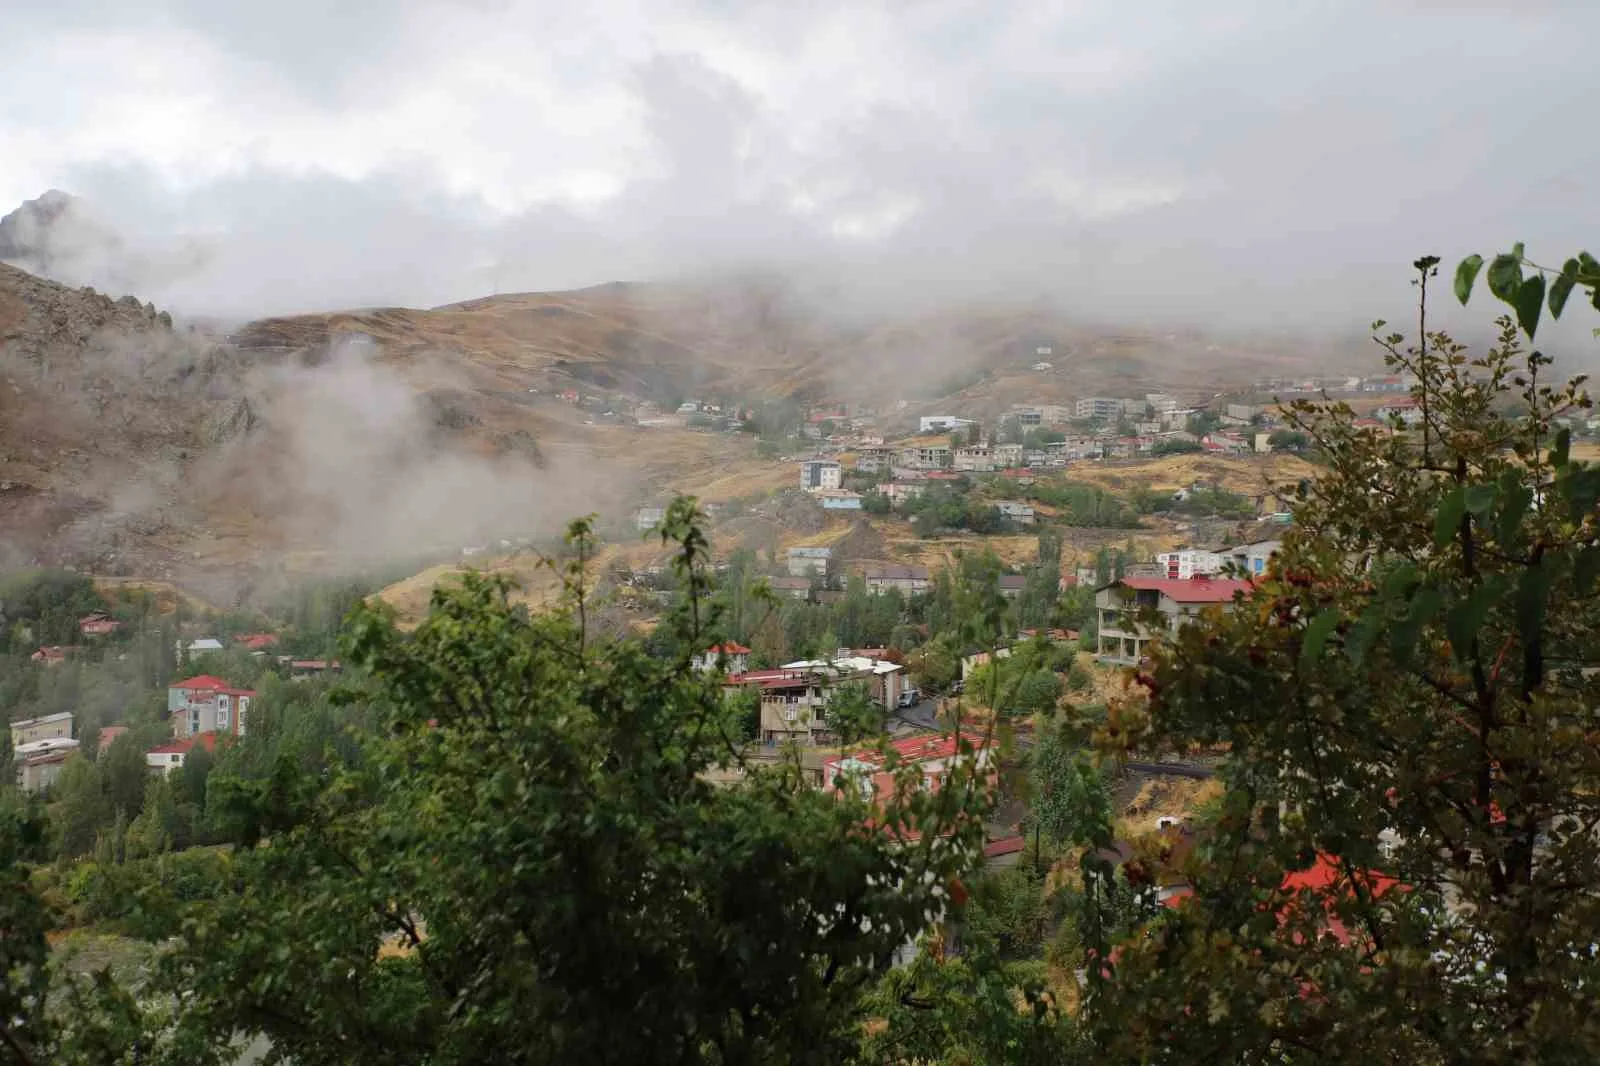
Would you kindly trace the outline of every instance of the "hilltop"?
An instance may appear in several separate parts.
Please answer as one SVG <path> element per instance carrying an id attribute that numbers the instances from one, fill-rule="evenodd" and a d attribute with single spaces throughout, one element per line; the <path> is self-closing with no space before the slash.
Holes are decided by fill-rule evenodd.
<path id="1" fill-rule="evenodd" d="M 1193 336 L 1108 333 L 1065 321 L 1048 309 L 952 309 L 901 319 L 835 315 L 810 296 L 775 281 L 608 285 L 570 292 L 501 295 L 430 309 L 368 309 L 263 319 L 223 330 L 203 329 L 136 300 L 63 285 L 0 265 L 0 566 L 70 565 L 103 575 L 183 581 L 222 603 L 301 575 L 379 564 L 414 568 L 456 559 L 471 544 L 551 544 L 569 516 L 597 511 L 619 519 L 640 502 L 686 491 L 712 502 L 763 495 L 793 484 L 794 468 L 726 424 L 734 411 L 779 404 L 795 418 L 827 402 L 876 411 L 887 432 L 908 432 L 918 415 L 949 408 L 988 419 L 1014 404 L 1165 388 L 1198 401 L 1197 380 L 1223 386 L 1304 371 L 1321 353 L 1294 354 L 1276 346 L 1224 345 Z M 674 418 L 674 403 L 716 399 L 717 418 Z M 902 556 L 929 559 L 932 545 L 906 544 Z"/>

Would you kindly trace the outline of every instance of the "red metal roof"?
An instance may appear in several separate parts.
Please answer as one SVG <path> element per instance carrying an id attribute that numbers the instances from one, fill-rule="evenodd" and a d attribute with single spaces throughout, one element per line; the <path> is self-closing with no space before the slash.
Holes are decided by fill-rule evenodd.
<path id="1" fill-rule="evenodd" d="M 214 752 L 218 742 L 218 734 L 214 732 L 203 732 L 150 749 L 147 754 L 179 754 L 186 753 L 194 747 L 197 743 L 209 752 Z"/>
<path id="2" fill-rule="evenodd" d="M 902 764 L 922 762 L 951 757 L 958 751 L 958 741 L 955 734 L 944 733 L 940 734 L 920 734 L 891 742 L 890 747 L 897 753 Z M 859 762 L 878 765 L 883 761 L 883 753 L 876 749 L 865 749 L 847 754 L 844 758 L 852 759 Z M 962 733 L 961 737 L 974 752 L 985 748 L 984 737 L 973 733 Z M 824 767 L 835 767 L 841 760 L 837 756 L 824 761 Z"/>
<path id="3" fill-rule="evenodd" d="M 212 675 L 199 675 L 184 681 L 175 683 L 169 687 L 184 690 L 221 690 L 229 687 L 226 681 Z"/>
<path id="4" fill-rule="evenodd" d="M 734 642 L 728 642 L 714 646 L 707 649 L 706 653 L 711 655 L 726 654 L 731 656 L 749 654 L 751 649 Z"/>
<path id="5" fill-rule="evenodd" d="M 1113 583 L 1137 590 L 1155 591 L 1170 598 L 1178 603 L 1223 603 L 1231 601 L 1235 593 L 1248 593 L 1253 587 L 1249 580 L 1197 577 L 1186 580 L 1182 579 L 1160 578 L 1130 576 Z"/>
<path id="6" fill-rule="evenodd" d="M 986 858 L 991 858 L 1018 853 L 1024 850 L 1025 842 L 1022 836 L 1018 835 L 995 840 L 987 843 L 984 848 L 984 854 Z"/>
<path id="7" fill-rule="evenodd" d="M 185 691 L 195 691 L 244 696 L 256 696 L 255 690 L 242 689 L 232 687 L 224 680 L 211 675 L 199 675 L 185 681 L 172 684 L 170 688 Z"/>
<path id="8" fill-rule="evenodd" d="M 266 633 L 248 634 L 235 636 L 234 640 L 249 650 L 260 650 L 277 644 L 278 640 L 276 634 Z"/>

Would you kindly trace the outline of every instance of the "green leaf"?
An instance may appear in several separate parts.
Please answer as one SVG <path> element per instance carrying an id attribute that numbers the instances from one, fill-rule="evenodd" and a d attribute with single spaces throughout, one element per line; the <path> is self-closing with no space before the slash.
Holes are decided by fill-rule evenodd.
<path id="1" fill-rule="evenodd" d="M 1468 303 L 1473 286 L 1484 261 L 1481 255 L 1473 254 L 1460 262 L 1456 270 L 1454 281 L 1454 292 L 1460 303 L 1464 305 Z"/>
<path id="2" fill-rule="evenodd" d="M 1537 639 L 1543 628 L 1547 597 L 1552 575 L 1547 560 L 1541 559 L 1538 563 L 1524 570 L 1519 580 L 1516 597 L 1516 611 L 1519 634 L 1525 644 Z"/>
<path id="3" fill-rule="evenodd" d="M 1463 492 L 1459 487 L 1447 493 L 1441 500 L 1436 515 L 1434 530 L 1434 544 L 1436 548 L 1443 548 L 1457 534 L 1465 506 L 1465 498 Z"/>
<path id="4" fill-rule="evenodd" d="M 1569 475 L 1558 480 L 1557 484 L 1560 491 L 1566 496 L 1570 516 L 1573 521 L 1580 521 L 1595 508 L 1596 501 L 1600 499 L 1600 468 L 1583 467 L 1572 471 Z"/>
<path id="5" fill-rule="evenodd" d="M 1510 546 L 1517 539 L 1521 525 L 1533 496 L 1531 489 L 1519 482 L 1502 489 L 1502 503 L 1497 530 L 1497 536 L 1502 546 Z"/>
<path id="6" fill-rule="evenodd" d="M 1557 431 L 1550 457 L 1553 465 L 1558 469 L 1568 465 L 1570 455 L 1571 433 L 1570 428 L 1562 427 Z"/>
<path id="7" fill-rule="evenodd" d="M 1497 298 L 1509 304 L 1513 304 L 1521 283 L 1521 270 L 1518 258 L 1511 255 L 1502 254 L 1496 256 L 1489 266 L 1487 280 L 1491 293 Z"/>
<path id="8" fill-rule="evenodd" d="M 1504 590 L 1504 580 L 1497 575 L 1475 588 L 1468 596 L 1451 607 L 1446 615 L 1445 624 L 1452 651 L 1458 660 L 1465 657 L 1474 637 L 1481 629 L 1488 611 L 1502 598 Z"/>
<path id="9" fill-rule="evenodd" d="M 1409 657 L 1420 635 L 1422 627 L 1438 612 L 1443 600 L 1440 590 L 1426 585 L 1416 591 L 1411 600 L 1410 607 L 1404 619 L 1390 631 L 1390 648 L 1397 659 L 1403 660 Z"/>
<path id="10" fill-rule="evenodd" d="M 1522 282 L 1518 287 L 1513 304 L 1516 310 L 1519 325 L 1531 340 L 1535 335 L 1545 298 L 1545 282 L 1542 275 L 1536 273 Z"/>
<path id="11" fill-rule="evenodd" d="M 1579 595 L 1586 595 L 1600 573 L 1600 547 L 1591 546 L 1583 549 L 1577 554 L 1574 570 L 1575 591 Z"/>
<path id="12" fill-rule="evenodd" d="M 1344 647 L 1347 655 L 1354 665 L 1361 666 L 1367 654 L 1377 637 L 1382 625 L 1382 607 L 1378 604 L 1372 604 L 1352 625 L 1345 635 Z"/>
<path id="13" fill-rule="evenodd" d="M 1312 666 L 1320 656 L 1325 645 L 1339 619 L 1339 612 L 1332 607 L 1318 613 L 1306 627 L 1302 640 L 1301 662 L 1303 666 Z"/>
<path id="14" fill-rule="evenodd" d="M 1466 509 L 1475 515 L 1480 517 L 1489 513 L 1492 509 L 1499 491 L 1498 485 L 1491 483 L 1480 483 L 1465 487 L 1464 502 Z"/>
<path id="15" fill-rule="evenodd" d="M 1577 280 L 1580 265 L 1578 259 L 1569 259 L 1564 265 L 1562 272 L 1551 284 L 1548 297 L 1548 304 L 1552 319 L 1559 319 L 1569 296 Z"/>

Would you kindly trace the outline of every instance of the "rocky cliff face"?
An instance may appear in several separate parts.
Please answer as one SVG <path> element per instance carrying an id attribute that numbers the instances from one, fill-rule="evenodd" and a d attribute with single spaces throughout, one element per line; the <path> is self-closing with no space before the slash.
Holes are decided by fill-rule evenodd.
<path id="1" fill-rule="evenodd" d="M 39 276 L 66 281 L 109 276 L 118 272 L 117 265 L 127 254 L 123 240 L 113 229 L 95 219 L 80 200 L 59 190 L 51 189 L 36 199 L 27 201 L 0 219 L 0 263 L 11 263 Z"/>
<path id="2" fill-rule="evenodd" d="M 163 490 L 181 482 L 187 461 L 205 445 L 247 431 L 253 425 L 233 361 L 225 350 L 174 329 L 169 315 L 130 296 L 116 301 L 91 289 L 72 289 L 0 263 L 0 567 L 36 563 L 76 565 L 103 570 L 163 571 L 169 564 L 153 535 L 188 521 L 183 492 Z"/>

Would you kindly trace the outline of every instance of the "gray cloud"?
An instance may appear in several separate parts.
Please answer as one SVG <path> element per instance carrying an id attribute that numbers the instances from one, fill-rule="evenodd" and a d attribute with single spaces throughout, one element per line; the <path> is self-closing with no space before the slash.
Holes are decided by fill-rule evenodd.
<path id="1" fill-rule="evenodd" d="M 1370 318 L 1404 311 L 1406 264 L 1425 251 L 1452 257 L 1522 241 L 1554 258 L 1576 249 L 1596 219 L 1588 192 L 1600 147 L 1580 126 L 1600 81 L 1586 49 L 1600 31 L 1596 4 L 1411 1 L 1404 4 L 1110 3 L 766 5 L 621 0 L 575 9 L 515 2 L 217 5 L 188 0 L 117 5 L 80 0 L 0 14 L 30 85 L 76 83 L 76 89 L 0 108 L 0 203 L 60 185 L 84 196 L 137 247 L 207 249 L 183 273 L 153 271 L 145 296 L 192 311 L 245 315 L 337 305 L 435 304 L 489 292 L 755 269 L 794 269 L 870 306 L 1042 297 L 1088 318 L 1359 331 Z"/>

